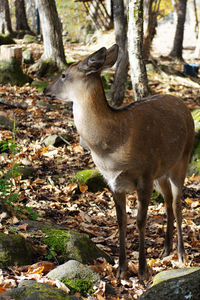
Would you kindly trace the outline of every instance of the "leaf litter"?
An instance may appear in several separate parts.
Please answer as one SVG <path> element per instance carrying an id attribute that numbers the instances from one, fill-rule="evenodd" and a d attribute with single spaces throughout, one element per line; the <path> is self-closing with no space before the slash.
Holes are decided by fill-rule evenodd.
<path id="1" fill-rule="evenodd" d="M 96 244 L 114 258 L 115 262 L 114 266 L 109 265 L 104 259 L 97 260 L 91 268 L 101 275 L 102 281 L 92 299 L 137 299 L 150 285 L 152 280 L 145 285 L 139 282 L 137 275 L 138 269 L 138 234 L 136 226 L 137 202 L 136 192 L 127 196 L 127 213 L 128 217 L 127 234 L 127 252 L 130 275 L 129 279 L 119 281 L 116 276 L 118 264 L 118 253 L 119 249 L 118 232 L 115 210 L 110 191 L 106 188 L 103 192 L 91 193 L 86 185 L 79 186 L 79 193 L 75 183 L 71 183 L 70 179 L 77 171 L 94 167 L 90 154 L 79 145 L 79 139 L 73 121 L 71 106 L 64 104 L 59 101 L 54 101 L 53 108 L 50 100 L 45 98 L 33 87 L 27 84 L 23 87 L 12 87 L 8 85 L 1 87 L 1 96 L 10 101 L 28 104 L 27 109 L 9 108 L 5 105 L 0 106 L 1 110 L 13 115 L 15 119 L 20 125 L 15 131 L 9 130 L 1 130 L 0 135 L 1 140 L 14 139 L 20 147 L 14 158 L 16 162 L 23 166 L 32 166 L 34 170 L 30 177 L 24 179 L 21 174 L 15 181 L 12 189 L 20 195 L 17 205 L 31 207 L 37 212 L 38 216 L 37 220 L 45 222 L 50 221 L 74 230 L 87 233 Z M 200 176 L 193 176 L 186 179 L 183 194 L 183 235 L 187 255 L 186 266 L 199 266 L 200 258 L 200 200 L 199 190 Z M 173 254 L 161 260 L 159 256 L 162 251 L 166 221 L 165 207 L 163 203 L 158 204 L 152 199 L 149 209 L 146 231 L 146 247 L 148 264 L 151 270 L 152 278 L 159 272 L 167 269 L 180 267 L 177 259 L 176 248 L 177 235 L 175 230 L 174 239 L 174 249 Z M 17 286 L 19 282 L 25 279 L 32 279 L 54 285 L 66 291 L 66 287 L 61 282 L 49 280 L 46 276 L 47 270 L 56 267 L 54 263 L 43 261 L 47 251 L 45 245 L 40 245 L 40 261 L 32 266 L 16 267 L 10 267 L 8 271 L 0 270 L 0 293 L 6 290 Z M 31 241 L 31 235 L 28 234 L 26 221 L 28 217 L 25 213 L 19 216 L 15 210 L 10 210 L 9 214 L 4 212 L 0 213 L 0 230 L 6 234 L 13 230 Z M 59 146 L 45 146 L 43 142 L 47 136 L 55 134 L 60 135 L 64 133 L 70 136 L 70 143 L 64 143 Z M 11 156 L 8 154 L 0 159 L 1 169 L 7 170 L 13 162 Z M 116 296 L 105 296 L 105 282 L 112 285 L 116 292 Z M 183 99 L 192 107 L 198 107 L 198 95 L 193 99 L 190 95 Z M 151 88 L 156 92 L 163 92 L 162 84 L 158 83 Z M 187 87 L 176 86 L 176 93 L 182 95 Z M 193 93 L 198 94 L 194 87 Z M 25 220 L 21 224 L 20 220 Z"/>

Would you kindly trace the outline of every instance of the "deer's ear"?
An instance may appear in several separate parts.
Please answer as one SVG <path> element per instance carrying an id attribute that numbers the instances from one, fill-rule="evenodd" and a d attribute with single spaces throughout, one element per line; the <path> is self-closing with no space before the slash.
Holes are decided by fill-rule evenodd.
<path id="1" fill-rule="evenodd" d="M 102 47 L 102 48 L 92 54 L 85 59 L 79 64 L 79 68 L 81 71 L 85 71 L 87 75 L 98 72 L 101 70 L 106 60 L 106 55 L 107 51 L 105 47 Z"/>
<path id="2" fill-rule="evenodd" d="M 109 68 L 113 66 L 117 60 L 119 50 L 119 46 L 116 44 L 113 45 L 113 46 L 108 49 L 107 50 L 106 59 L 103 65 L 102 71 L 103 70 Z"/>

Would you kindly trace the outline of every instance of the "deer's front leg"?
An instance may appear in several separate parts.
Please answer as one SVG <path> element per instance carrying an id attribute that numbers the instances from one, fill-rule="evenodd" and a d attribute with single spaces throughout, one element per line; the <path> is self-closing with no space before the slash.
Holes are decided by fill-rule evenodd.
<path id="1" fill-rule="evenodd" d="M 149 202 L 152 193 L 153 187 L 153 183 L 150 182 L 152 181 L 145 180 L 141 180 L 141 181 L 138 185 L 137 189 L 138 197 L 138 208 L 137 221 L 137 225 L 139 233 L 139 278 L 142 280 L 148 280 L 149 278 L 149 273 L 146 261 L 145 240 L 145 229 L 146 225 L 147 213 Z"/>
<path id="2" fill-rule="evenodd" d="M 126 276 L 127 271 L 128 267 L 126 256 L 126 233 L 127 223 L 126 206 L 126 202 L 125 193 L 113 193 L 113 197 L 115 204 L 117 217 L 119 230 L 120 249 L 119 260 L 119 264 L 118 277 L 123 278 L 127 277 Z"/>

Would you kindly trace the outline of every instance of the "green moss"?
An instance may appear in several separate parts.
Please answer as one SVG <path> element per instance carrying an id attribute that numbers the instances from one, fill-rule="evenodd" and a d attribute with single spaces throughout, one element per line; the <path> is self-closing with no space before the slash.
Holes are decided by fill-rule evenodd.
<path id="1" fill-rule="evenodd" d="M 24 35 L 24 36 L 23 40 L 24 38 L 24 42 L 29 43 L 38 43 L 38 41 L 37 37 L 29 34 L 28 34 Z"/>
<path id="2" fill-rule="evenodd" d="M 13 58 L 9 61 L 0 61 L 0 83 L 4 84 L 11 83 L 9 84 L 14 85 L 23 86 L 25 83 L 30 82 L 33 80 L 30 77 L 23 73 L 20 64 L 16 59 Z"/>
<path id="3" fill-rule="evenodd" d="M 81 299 L 76 297 L 68 295 L 63 291 L 53 286 L 44 283 L 40 283 L 34 282 L 30 280 L 26 280 L 28 281 L 24 281 L 23 286 L 18 288 L 8 290 L 7 292 L 3 293 L 0 295 L 0 299 L 13 299 L 17 300 L 28 299 L 34 299 L 47 300 L 45 299 L 52 300 L 76 300 Z"/>
<path id="4" fill-rule="evenodd" d="M 88 190 L 92 192 L 96 192 L 104 189 L 106 186 L 105 182 L 102 175 L 100 174 L 98 170 L 92 169 L 88 169 L 86 170 L 78 171 L 71 181 L 73 183 L 77 183 L 78 185 L 85 184 L 88 186 Z"/>
<path id="5" fill-rule="evenodd" d="M 34 253 L 30 243 L 29 243 L 22 237 L 18 235 L 10 234 L 7 235 L 3 233 L 0 233 L 0 267 L 3 268 L 11 265 L 15 265 L 18 266 L 32 263 L 34 257 Z"/>
<path id="6" fill-rule="evenodd" d="M 157 274 L 154 278 L 152 286 L 153 286 L 160 283 L 161 282 L 175 278 L 187 275 L 194 272 L 199 271 L 200 271 L 200 267 L 191 267 L 191 268 L 173 269 L 168 270 L 164 271 L 161 272 Z"/>
<path id="7" fill-rule="evenodd" d="M 43 231 L 47 236 L 42 239 L 44 243 L 45 243 L 49 246 L 51 254 L 53 249 L 57 254 L 64 254 L 66 251 L 66 243 L 69 242 L 69 235 L 67 231 L 54 229 L 43 229 Z M 64 261 L 64 257 L 63 259 L 60 259 L 60 261 Z"/>
<path id="8" fill-rule="evenodd" d="M 101 257 L 105 257 L 106 260 L 111 263 L 113 262 L 109 255 L 108 255 L 103 251 L 101 250 L 92 242 L 87 234 L 79 233 L 71 230 L 47 229 L 41 229 L 47 235 L 41 240 L 49 246 L 50 254 L 49 259 L 51 259 L 55 250 L 57 255 L 56 257 L 60 264 L 71 259 L 76 260 L 84 264 L 93 263 L 96 258 Z"/>
<path id="9" fill-rule="evenodd" d="M 0 45 L 15 44 L 15 41 L 10 37 L 12 36 L 6 35 L 8 36 L 4 35 L 0 35 Z"/>
<path id="10" fill-rule="evenodd" d="M 44 90 L 48 85 L 49 83 L 45 81 L 33 81 L 31 85 L 35 87 L 36 87 L 36 89 L 40 92 Z"/>
<path id="11" fill-rule="evenodd" d="M 164 198 L 163 197 L 158 191 L 154 190 L 152 194 L 152 199 L 157 203 L 164 203 Z"/>
<path id="12" fill-rule="evenodd" d="M 63 279 L 62 282 L 69 288 L 72 293 L 76 293 L 77 292 L 81 294 L 81 295 L 86 297 L 88 294 L 90 295 L 94 293 L 93 284 L 93 282 L 89 280 L 79 279 L 73 280 Z"/>
<path id="13" fill-rule="evenodd" d="M 40 78 L 46 75 L 52 74 L 58 71 L 58 67 L 54 61 L 50 59 L 46 59 L 48 60 L 42 60 L 39 67 L 38 75 Z"/>
<path id="14" fill-rule="evenodd" d="M 194 120 L 195 128 L 195 132 L 199 132 L 200 130 L 200 110 L 199 108 L 192 111 L 192 116 Z"/>

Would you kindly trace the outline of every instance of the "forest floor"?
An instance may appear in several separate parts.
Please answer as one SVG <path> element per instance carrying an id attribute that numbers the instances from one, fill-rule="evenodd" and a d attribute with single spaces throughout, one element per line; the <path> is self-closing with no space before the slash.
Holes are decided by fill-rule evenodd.
<path id="1" fill-rule="evenodd" d="M 76 171 L 94 167 L 90 154 L 84 151 L 79 144 L 79 138 L 73 123 L 71 105 L 64 104 L 57 100 L 53 102 L 45 97 L 35 87 L 28 85 L 22 87 L 0 86 L 0 96 L 10 101 L 28 104 L 28 109 L 14 108 L 2 104 L 0 108 L 8 117 L 13 118 L 21 125 L 14 130 L 0 130 L 0 140 L 13 140 L 19 146 L 18 151 L 14 156 L 7 153 L 0 154 L 1 169 L 6 170 L 16 163 L 25 166 L 31 166 L 35 169 L 33 175 L 29 179 L 16 178 L 13 182 L 13 191 L 19 194 L 18 207 L 32 206 L 39 216 L 38 220 L 44 222 L 49 221 L 60 224 L 77 231 L 88 233 L 92 240 L 115 259 L 115 265 L 111 266 L 104 263 L 95 265 L 96 271 L 100 272 L 103 281 L 109 282 L 116 290 L 117 295 L 109 299 L 136 299 L 151 285 L 154 275 L 161 271 L 180 267 L 177 259 L 176 246 L 177 234 L 174 235 L 174 252 L 162 260 L 158 257 L 162 251 L 166 221 L 165 208 L 164 203 L 158 203 L 152 198 L 149 209 L 146 233 L 146 245 L 148 265 L 151 269 L 152 277 L 145 285 L 139 282 L 137 275 L 138 261 L 138 232 L 136 227 L 137 199 L 136 193 L 127 195 L 127 212 L 128 216 L 127 237 L 127 254 L 132 275 L 128 280 L 119 281 L 116 277 L 116 271 L 118 263 L 118 230 L 114 204 L 112 200 L 110 191 L 106 189 L 102 192 L 93 193 L 85 190 L 81 193 L 74 193 L 76 186 L 69 183 L 70 178 Z M 199 90 L 200 79 L 179 76 L 170 70 L 183 71 L 183 63 L 176 63 L 168 59 L 159 57 L 159 49 L 154 49 L 152 53 L 156 53 L 158 66 L 162 64 L 169 67 L 168 72 L 162 70 L 158 72 L 154 71 L 149 73 L 149 82 L 152 93 L 170 93 L 181 97 L 190 109 L 200 108 L 200 99 Z M 186 178 L 183 193 L 183 235 L 187 255 L 186 266 L 200 266 L 200 193 L 199 189 L 200 177 L 193 175 Z M 67 60 L 77 60 L 103 46 L 110 47 L 114 41 L 114 35 L 111 33 L 98 35 L 89 45 L 77 44 L 65 44 Z M 26 229 L 18 226 L 20 218 L 26 225 L 27 214 L 18 214 L 12 208 L 8 214 L 0 213 L 0 231 L 5 232 L 11 232 L 13 227 L 26 238 Z M 46 147 L 43 142 L 47 136 L 55 134 L 60 135 L 64 133 L 70 137 L 70 144 L 64 144 L 58 147 L 52 146 Z M 14 287 L 19 281 L 19 276 L 16 278 L 8 272 L 1 276 L 2 282 L 7 282 L 6 288 Z M 34 52 L 34 57 L 38 58 L 42 52 L 42 46 L 37 44 L 25 45 Z M 200 60 L 191 59 L 191 50 L 184 50 L 184 59 L 199 64 Z M 126 102 L 132 101 L 132 90 L 126 90 Z M 97 299 L 106 299 L 102 294 L 102 298 L 97 296 Z"/>

